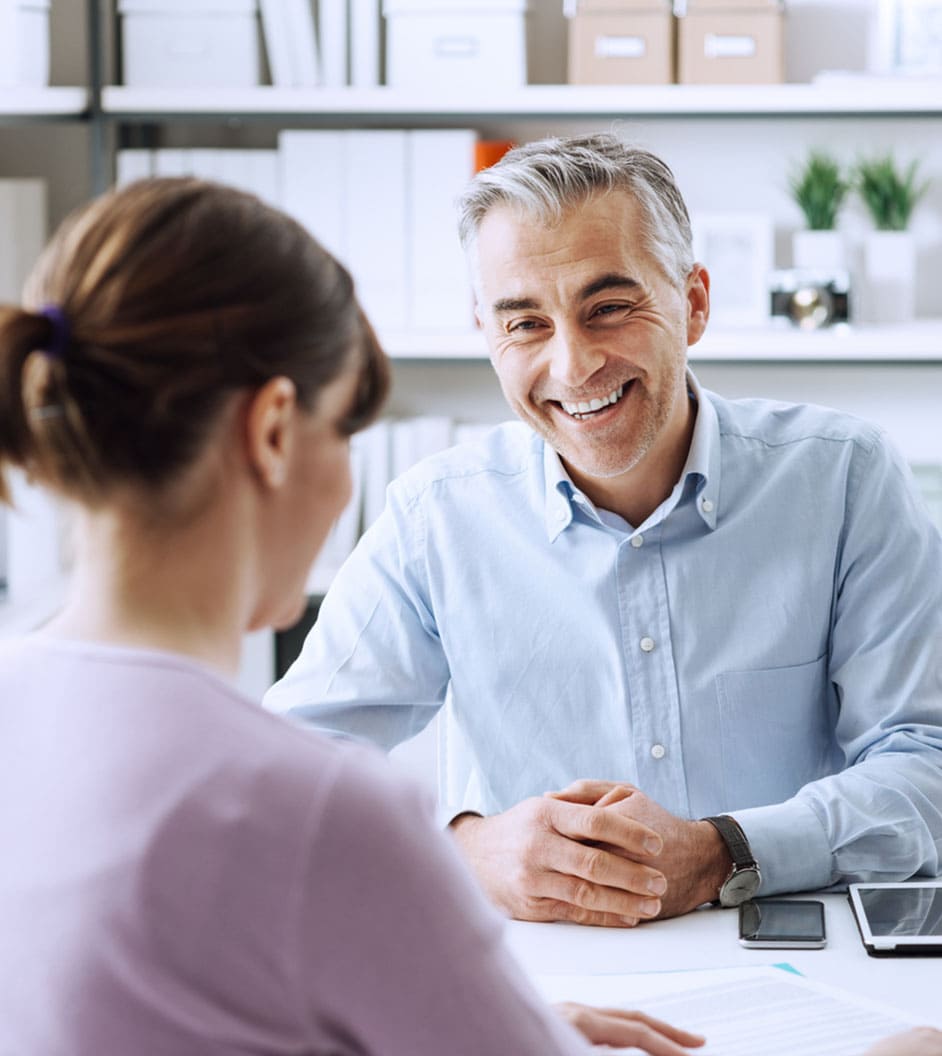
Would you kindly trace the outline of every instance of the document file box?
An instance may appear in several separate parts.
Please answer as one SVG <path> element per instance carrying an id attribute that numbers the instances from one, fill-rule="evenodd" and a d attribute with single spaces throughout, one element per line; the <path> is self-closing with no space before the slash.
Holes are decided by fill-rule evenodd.
<path id="1" fill-rule="evenodd" d="M 784 14 L 778 0 L 691 0 L 678 26 L 678 64 L 679 80 L 684 83 L 766 84 L 784 82 Z"/>
<path id="2" fill-rule="evenodd" d="M 671 83 L 674 79 L 674 19 L 670 0 L 577 0 L 569 23 L 568 54 L 569 69 L 568 78 L 571 84 Z"/>
<path id="3" fill-rule="evenodd" d="M 18 85 L 34 87 L 43 87 L 49 84 L 49 14 L 50 0 L 0 0 L 0 85 Z"/>
<path id="4" fill-rule="evenodd" d="M 384 0 L 387 35 L 387 83 L 395 87 L 483 89 L 507 88 L 525 84 L 527 80 L 526 31 L 527 0 L 481 0 L 477 3 L 448 0 Z"/>
<path id="5" fill-rule="evenodd" d="M 129 86 L 152 87 L 250 87 L 260 82 L 260 47 L 256 0 L 119 0 L 124 83 Z"/>

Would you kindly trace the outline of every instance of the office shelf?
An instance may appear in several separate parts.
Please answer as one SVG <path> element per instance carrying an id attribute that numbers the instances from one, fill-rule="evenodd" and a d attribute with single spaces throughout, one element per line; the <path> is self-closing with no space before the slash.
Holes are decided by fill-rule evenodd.
<path id="1" fill-rule="evenodd" d="M 702 341 L 690 348 L 690 361 L 744 363 L 813 363 L 818 362 L 856 364 L 868 363 L 897 364 L 907 363 L 942 364 L 942 320 L 926 319 L 905 325 L 833 328 L 804 332 L 786 327 L 757 327 L 753 329 L 709 329 Z M 488 358 L 482 333 L 473 331 L 465 333 L 437 334 L 392 334 L 383 336 L 384 346 L 392 359 L 406 361 L 479 361 Z"/>
<path id="2" fill-rule="evenodd" d="M 609 86 L 533 85 L 497 92 L 406 91 L 388 88 L 323 90 L 278 88 L 265 86 L 236 90 L 165 90 L 112 86 L 102 89 L 103 113 L 119 119 L 219 117 L 270 118 L 285 116 L 337 117 L 347 120 L 377 117 L 410 120 L 439 117 L 456 119 L 499 118 L 657 116 L 867 116 L 942 115 L 942 81 L 896 80 L 847 76 L 822 83 L 744 86 L 728 85 Z"/>
<path id="3" fill-rule="evenodd" d="M 86 88 L 74 87 L 53 87 L 39 88 L 5 87 L 0 90 L 0 120 L 34 120 L 46 118 L 79 118 L 86 116 L 89 106 L 89 93 Z"/>

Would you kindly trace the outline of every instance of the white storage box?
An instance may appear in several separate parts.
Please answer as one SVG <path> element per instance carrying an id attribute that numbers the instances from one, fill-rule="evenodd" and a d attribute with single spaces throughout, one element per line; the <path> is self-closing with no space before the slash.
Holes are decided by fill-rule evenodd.
<path id="1" fill-rule="evenodd" d="M 24 85 L 32 87 L 43 87 L 49 84 L 49 14 L 50 0 L 0 0 L 0 85 Z"/>
<path id="2" fill-rule="evenodd" d="M 527 0 L 385 0 L 383 9 L 386 20 L 386 82 L 391 86 L 432 90 L 456 88 L 477 90 L 514 87 L 527 83 L 526 40 Z"/>
<path id="3" fill-rule="evenodd" d="M 138 87 L 245 87 L 257 85 L 260 80 L 260 48 L 256 0 L 119 0 L 124 84 Z"/>

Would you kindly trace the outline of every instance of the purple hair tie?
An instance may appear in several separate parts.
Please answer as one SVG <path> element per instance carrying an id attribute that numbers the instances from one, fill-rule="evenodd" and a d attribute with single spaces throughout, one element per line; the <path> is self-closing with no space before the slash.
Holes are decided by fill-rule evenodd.
<path id="1" fill-rule="evenodd" d="M 61 307 L 54 305 L 46 305 L 41 309 L 40 314 L 48 319 L 52 328 L 50 337 L 45 346 L 39 349 L 52 358 L 61 359 L 66 355 L 71 338 L 70 328 L 67 316 Z"/>

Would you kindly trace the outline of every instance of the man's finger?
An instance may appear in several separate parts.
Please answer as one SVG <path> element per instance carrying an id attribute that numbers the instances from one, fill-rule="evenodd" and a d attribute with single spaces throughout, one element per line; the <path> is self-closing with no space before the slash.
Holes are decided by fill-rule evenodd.
<path id="1" fill-rule="evenodd" d="M 549 868 L 554 872 L 599 886 L 617 889 L 643 896 L 660 897 L 666 893 L 668 886 L 666 878 L 658 869 L 625 857 L 606 848 L 569 841 L 557 846 L 553 861 Z"/>
<path id="2" fill-rule="evenodd" d="M 548 898 L 580 909 L 609 914 L 625 920 L 652 919 L 661 911 L 661 902 L 658 896 L 643 892 L 638 892 L 602 885 L 573 875 L 547 872 L 540 877 L 537 892 L 540 898 Z"/>
<path id="3" fill-rule="evenodd" d="M 608 844 L 632 856 L 647 858 L 660 854 L 664 842 L 658 833 L 639 822 L 615 811 L 557 800 L 550 820 L 557 832 L 573 840 Z"/>
<path id="4" fill-rule="evenodd" d="M 637 926 L 639 920 L 635 917 L 623 917 L 609 913 L 590 910 L 564 902 L 546 899 L 540 908 L 540 919 L 591 926 L 628 929 Z"/>
<path id="5" fill-rule="evenodd" d="M 621 789 L 623 791 L 616 797 L 620 799 L 638 790 L 628 782 L 614 782 L 605 780 L 585 779 L 580 779 L 560 790 L 545 792 L 546 796 L 571 802 L 590 805 L 595 804 L 600 798 Z"/>

